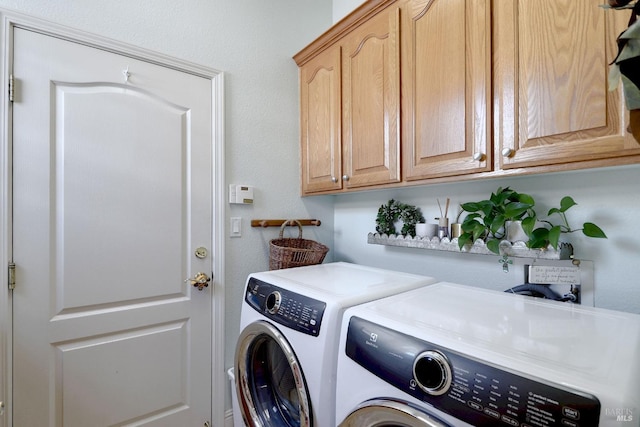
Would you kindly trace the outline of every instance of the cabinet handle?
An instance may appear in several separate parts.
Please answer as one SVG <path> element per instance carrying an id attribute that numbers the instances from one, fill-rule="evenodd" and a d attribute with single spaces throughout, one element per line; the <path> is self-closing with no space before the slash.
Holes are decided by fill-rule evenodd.
<path id="1" fill-rule="evenodd" d="M 342 180 L 345 181 L 349 181 L 349 176 L 345 174 L 345 175 L 342 176 Z"/>
<path id="2" fill-rule="evenodd" d="M 334 176 L 333 177 L 332 175 L 331 180 L 333 183 L 337 183 L 338 182 L 338 178 Z"/>
<path id="3" fill-rule="evenodd" d="M 473 154 L 473 160 L 478 161 L 483 161 L 485 158 L 485 154 L 481 152 L 477 152 Z"/>
<path id="4" fill-rule="evenodd" d="M 511 148 L 503 148 L 501 152 L 501 154 L 505 157 L 512 157 L 514 154 L 515 152 L 516 151 Z"/>

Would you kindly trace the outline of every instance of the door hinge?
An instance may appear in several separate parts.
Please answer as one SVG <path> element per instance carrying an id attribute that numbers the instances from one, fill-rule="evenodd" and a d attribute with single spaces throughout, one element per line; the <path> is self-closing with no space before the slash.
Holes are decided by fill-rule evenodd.
<path id="1" fill-rule="evenodd" d="M 9 101 L 12 102 L 14 101 L 14 77 L 12 73 L 9 77 Z"/>
<path id="2" fill-rule="evenodd" d="M 10 262 L 8 266 L 8 286 L 10 290 L 16 289 L 15 288 L 16 283 L 15 272 L 15 263 L 11 262 Z"/>

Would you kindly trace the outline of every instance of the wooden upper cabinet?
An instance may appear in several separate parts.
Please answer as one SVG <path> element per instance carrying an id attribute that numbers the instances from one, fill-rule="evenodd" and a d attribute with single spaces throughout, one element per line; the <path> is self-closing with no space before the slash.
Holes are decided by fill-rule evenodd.
<path id="1" fill-rule="evenodd" d="M 600 160 L 617 158 L 640 154 L 640 147 L 626 131 L 628 116 L 620 90 L 608 91 L 608 65 L 617 54 L 616 37 L 626 26 L 629 14 L 600 8 L 601 0 L 494 0 L 494 141 L 498 167 L 504 169 L 546 165 L 558 165 L 548 170 L 561 170 L 567 164 Z"/>
<path id="2" fill-rule="evenodd" d="M 402 121 L 405 179 L 414 180 L 489 171 L 492 167 L 490 110 L 491 90 L 491 13 L 489 0 L 406 0 L 401 2 L 402 26 L 401 64 L 402 70 Z"/>
<path id="3" fill-rule="evenodd" d="M 339 44 L 331 47 L 301 66 L 299 73 L 300 84 L 301 134 L 301 162 L 302 194 L 342 189 L 341 120 L 341 52 Z"/>
<path id="4" fill-rule="evenodd" d="M 608 91 L 608 67 L 617 54 L 616 38 L 628 25 L 629 12 L 601 9 L 601 0 L 368 0 L 293 57 L 300 67 L 302 194 L 332 193 L 371 187 L 384 187 L 598 167 L 640 162 L 640 146 L 627 131 L 629 117 L 620 88 Z"/>
<path id="5" fill-rule="evenodd" d="M 346 35 L 342 41 L 342 92 L 343 178 L 345 187 L 350 188 L 397 182 L 401 181 L 400 166 L 400 83 L 399 40 L 399 10 L 395 5 L 377 14 Z"/>

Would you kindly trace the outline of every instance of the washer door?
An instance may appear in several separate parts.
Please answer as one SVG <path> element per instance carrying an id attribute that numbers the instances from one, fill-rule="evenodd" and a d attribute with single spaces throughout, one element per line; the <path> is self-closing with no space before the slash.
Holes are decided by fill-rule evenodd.
<path id="1" fill-rule="evenodd" d="M 352 411 L 338 427 L 453 427 L 434 416 L 429 415 L 407 403 L 395 400 L 387 399 L 375 399 L 364 402 Z"/>
<path id="2" fill-rule="evenodd" d="M 235 364 L 235 380 L 239 406 L 245 423 L 251 427 L 265 427 L 269 426 L 288 427 L 312 427 L 312 418 L 309 394 L 299 362 L 290 344 L 278 329 L 267 321 L 257 321 L 247 326 L 241 333 L 236 347 Z"/>

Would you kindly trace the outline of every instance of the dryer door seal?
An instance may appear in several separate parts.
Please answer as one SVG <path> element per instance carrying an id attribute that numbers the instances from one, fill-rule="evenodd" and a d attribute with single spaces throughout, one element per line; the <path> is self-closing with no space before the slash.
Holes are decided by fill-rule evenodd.
<path id="1" fill-rule="evenodd" d="M 303 373 L 298 360 L 291 346 L 282 333 L 272 324 L 266 321 L 258 321 L 248 325 L 241 333 L 236 347 L 235 362 L 235 382 L 240 410 L 246 424 L 253 427 L 289 426 L 312 427 L 312 414 L 309 395 Z"/>
<path id="2" fill-rule="evenodd" d="M 431 415 L 426 414 L 423 410 L 418 409 L 408 403 L 396 400 L 388 399 L 374 399 L 362 403 L 348 415 L 338 427 L 451 427 L 450 425 Z"/>

